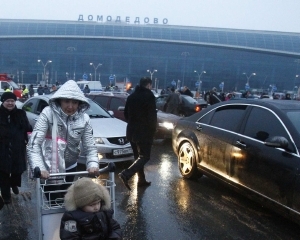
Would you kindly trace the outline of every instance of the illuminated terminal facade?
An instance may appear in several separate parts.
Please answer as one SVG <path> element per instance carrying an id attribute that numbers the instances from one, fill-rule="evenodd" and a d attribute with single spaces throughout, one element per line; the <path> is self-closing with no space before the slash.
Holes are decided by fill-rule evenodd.
<path id="1" fill-rule="evenodd" d="M 108 85 L 112 76 L 119 82 L 127 79 L 135 85 L 142 76 L 151 76 L 156 83 L 158 88 L 164 88 L 174 83 L 178 86 L 186 85 L 193 90 L 200 84 L 201 90 L 207 90 L 213 87 L 219 88 L 223 82 L 225 91 L 245 89 L 247 82 L 251 88 L 266 89 L 276 85 L 277 89 L 294 91 L 300 84 L 300 38 L 300 34 L 280 32 L 197 27 L 152 24 L 144 25 L 119 23 L 118 24 L 108 23 L 65 21 L 17 20 L 0 20 L 0 72 L 13 73 L 15 82 L 38 83 L 45 77 L 47 83 L 51 84 L 57 81 L 62 83 L 69 79 L 81 80 L 85 75 L 89 79 L 100 80 L 103 85 Z"/>

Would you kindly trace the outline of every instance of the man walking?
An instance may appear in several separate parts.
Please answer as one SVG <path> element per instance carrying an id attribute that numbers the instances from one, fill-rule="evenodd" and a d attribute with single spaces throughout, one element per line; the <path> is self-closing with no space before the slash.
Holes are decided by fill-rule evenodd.
<path id="1" fill-rule="evenodd" d="M 152 80 L 148 77 L 144 77 L 140 79 L 140 84 L 136 86 L 135 90 L 128 98 L 125 105 L 124 114 L 126 120 L 128 124 L 127 125 L 126 137 L 130 141 L 136 161 L 127 169 L 123 170 L 119 175 L 120 178 L 126 187 L 131 190 L 128 182 L 131 177 L 136 173 L 138 174 L 138 187 L 143 187 L 151 185 L 152 182 L 146 181 L 144 170 L 144 165 L 149 161 L 154 135 L 156 130 L 157 118 L 155 97 L 151 91 L 152 85 Z"/>

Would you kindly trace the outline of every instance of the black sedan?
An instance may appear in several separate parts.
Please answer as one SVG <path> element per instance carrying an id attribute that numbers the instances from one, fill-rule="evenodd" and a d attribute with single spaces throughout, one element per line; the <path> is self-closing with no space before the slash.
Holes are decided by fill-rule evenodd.
<path id="1" fill-rule="evenodd" d="M 180 96 L 181 100 L 181 103 L 179 107 L 179 115 L 182 116 L 189 116 L 193 114 L 202 110 L 202 109 L 207 107 L 207 103 L 206 101 L 201 99 L 197 100 L 189 96 L 181 94 Z M 165 112 L 167 107 L 166 100 L 168 96 L 168 94 L 164 94 L 157 97 L 156 98 L 156 105 L 157 109 L 162 111 Z"/>
<path id="2" fill-rule="evenodd" d="M 211 106 L 196 114 L 179 120 L 172 134 L 172 147 L 178 158 L 179 171 L 184 178 L 198 178 L 204 175 L 216 178 L 244 194 L 257 200 L 261 200 L 264 205 L 273 209 L 284 215 L 299 222 L 300 216 L 300 102 L 291 100 L 290 101 L 282 100 L 275 101 L 270 99 L 254 100 L 248 99 L 222 102 Z"/>

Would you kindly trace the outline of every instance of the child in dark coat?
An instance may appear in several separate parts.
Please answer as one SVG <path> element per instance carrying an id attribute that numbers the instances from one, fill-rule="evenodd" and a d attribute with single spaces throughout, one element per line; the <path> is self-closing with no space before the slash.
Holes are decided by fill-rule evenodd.
<path id="1" fill-rule="evenodd" d="M 121 240 L 122 238 L 122 231 L 118 222 L 113 219 L 113 210 L 111 210 L 111 199 L 108 190 L 103 186 L 96 183 L 91 179 L 86 177 L 83 177 L 75 182 L 72 186 L 69 187 L 66 195 L 65 196 L 65 207 L 67 211 L 64 214 L 61 220 L 60 235 L 60 239 L 79 239 L 100 240 L 112 239 Z"/>

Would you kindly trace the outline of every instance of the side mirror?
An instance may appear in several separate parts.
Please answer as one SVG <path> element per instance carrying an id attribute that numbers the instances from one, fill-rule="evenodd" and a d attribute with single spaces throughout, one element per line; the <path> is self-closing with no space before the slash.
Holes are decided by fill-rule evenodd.
<path id="1" fill-rule="evenodd" d="M 277 148 L 281 148 L 286 149 L 288 148 L 288 140 L 284 137 L 278 136 L 274 136 L 276 137 L 272 137 L 269 141 L 264 142 L 264 145 L 271 147 Z"/>
<path id="2" fill-rule="evenodd" d="M 125 107 L 123 106 L 119 106 L 118 109 L 118 111 L 124 111 Z"/>
<path id="3" fill-rule="evenodd" d="M 114 112 L 110 110 L 107 112 L 112 116 L 114 116 Z"/>

